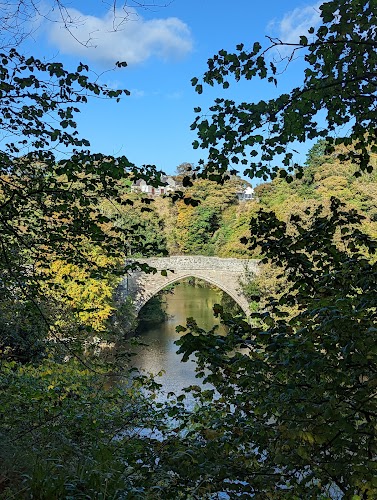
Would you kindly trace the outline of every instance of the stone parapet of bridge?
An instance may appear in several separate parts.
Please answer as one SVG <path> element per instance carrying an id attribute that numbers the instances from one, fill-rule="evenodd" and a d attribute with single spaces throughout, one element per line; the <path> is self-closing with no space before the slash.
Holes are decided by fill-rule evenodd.
<path id="1" fill-rule="evenodd" d="M 174 283 L 192 277 L 201 279 L 223 290 L 238 303 L 248 317 L 250 314 L 249 303 L 243 292 L 241 283 L 258 272 L 259 261 L 255 259 L 243 259 L 182 255 L 184 256 L 156 257 L 134 260 L 139 263 L 146 264 L 158 272 L 152 273 L 146 273 L 142 271 L 133 271 L 126 275 L 119 286 L 118 297 L 125 299 L 128 295 L 132 298 L 136 312 L 139 312 L 143 305 L 161 290 Z M 166 275 L 162 275 L 160 271 L 166 271 Z"/>

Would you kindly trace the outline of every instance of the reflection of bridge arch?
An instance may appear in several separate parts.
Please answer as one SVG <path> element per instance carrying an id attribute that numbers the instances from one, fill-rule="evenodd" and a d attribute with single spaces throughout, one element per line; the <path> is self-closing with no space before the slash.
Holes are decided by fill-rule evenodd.
<path id="1" fill-rule="evenodd" d="M 136 312 L 140 311 L 144 304 L 160 291 L 173 283 L 192 277 L 201 279 L 217 287 L 226 293 L 240 306 L 248 317 L 250 313 L 249 304 L 242 290 L 240 283 L 247 275 L 258 271 L 258 261 L 256 260 L 197 256 L 174 256 L 166 257 L 145 259 L 139 260 L 160 271 L 154 274 L 137 271 L 132 272 L 122 280 L 119 291 L 121 297 L 132 296 Z M 166 276 L 160 274 L 162 270 L 167 270 Z"/>

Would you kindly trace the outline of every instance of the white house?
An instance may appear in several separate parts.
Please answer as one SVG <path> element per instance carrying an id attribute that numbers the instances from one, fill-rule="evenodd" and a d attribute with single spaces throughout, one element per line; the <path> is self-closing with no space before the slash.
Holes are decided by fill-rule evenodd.
<path id="1" fill-rule="evenodd" d="M 151 197 L 164 195 L 175 191 L 177 187 L 177 184 L 174 178 L 171 176 L 161 175 L 161 181 L 166 185 L 162 186 L 154 187 L 147 184 L 146 180 L 140 179 L 131 185 L 131 192 L 139 192 L 151 196 Z"/>
<path id="2" fill-rule="evenodd" d="M 239 201 L 248 201 L 254 198 L 254 189 L 252 186 L 248 185 L 243 189 L 237 192 L 237 198 L 238 196 Z"/>

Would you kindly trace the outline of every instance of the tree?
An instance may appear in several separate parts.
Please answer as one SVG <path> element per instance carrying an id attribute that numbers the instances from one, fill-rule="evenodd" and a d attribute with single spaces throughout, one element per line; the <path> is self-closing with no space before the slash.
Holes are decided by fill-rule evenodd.
<path id="1" fill-rule="evenodd" d="M 314 168 L 319 166 L 326 161 L 326 141 L 323 139 L 321 139 L 309 150 L 305 164 L 310 167 L 314 167 Z"/>
<path id="2" fill-rule="evenodd" d="M 179 252 L 187 253 L 213 255 L 213 239 L 214 235 L 221 225 L 222 216 L 225 209 L 230 206 L 238 202 L 237 195 L 237 190 L 242 183 L 239 179 L 229 180 L 221 186 L 216 183 L 208 180 L 200 179 L 193 181 L 191 186 L 186 189 L 184 200 L 177 203 L 177 215 L 174 230 L 176 245 Z M 189 200 L 195 200 L 196 206 L 186 202 Z M 168 231 L 172 228 L 166 228 Z"/>
<path id="3" fill-rule="evenodd" d="M 182 473 L 170 463 L 181 487 L 203 496 L 223 492 L 244 498 L 318 498 L 373 499 L 377 493 L 375 460 L 377 446 L 375 389 L 377 381 L 376 334 L 377 306 L 375 294 L 377 275 L 375 255 L 377 244 L 361 227 L 364 217 L 331 195 L 334 189 L 344 192 L 349 180 L 333 172 L 320 177 L 322 190 L 313 209 L 306 207 L 302 216 L 292 211 L 288 220 L 279 220 L 275 213 L 262 210 L 250 223 L 250 237 L 242 239 L 252 253 L 257 249 L 265 256 L 263 261 L 280 269 L 285 279 L 285 293 L 264 298 L 264 308 L 253 314 L 255 321 L 252 325 L 224 316 L 231 332 L 225 337 L 201 330 L 191 318 L 180 342 L 185 359 L 195 352 L 199 366 L 199 374 L 214 386 L 216 392 L 193 388 L 198 397 L 198 410 L 189 421 L 189 430 L 181 444 L 180 452 L 194 457 L 198 467 L 193 464 Z M 296 45 L 272 38 L 265 49 L 257 41 L 249 53 L 241 43 L 233 54 L 223 50 L 208 61 L 208 69 L 200 83 L 198 77 L 191 80 L 198 93 L 203 93 L 203 84 L 221 84 L 225 90 L 236 81 L 258 77 L 276 85 L 278 76 L 300 51 L 304 53 L 305 68 L 302 86 L 268 101 L 238 104 L 230 99 L 218 98 L 205 116 L 198 116 L 191 127 L 199 133 L 193 147 L 208 149 L 209 159 L 202 169 L 202 177 L 242 166 L 250 177 L 281 177 L 298 185 L 305 169 L 294 163 L 292 148 L 297 140 L 320 139 L 326 140 L 325 155 L 335 153 L 335 157 L 361 179 L 373 170 L 371 158 L 376 152 L 376 107 L 377 41 L 375 4 L 367 0 L 326 1 L 320 8 L 322 25 L 303 34 Z M 267 198 L 270 193 L 286 197 L 288 188 L 280 178 L 261 194 Z M 291 56 L 276 63 L 270 56 L 272 50 L 283 46 L 292 47 Z M 338 137 L 338 128 L 347 124 L 350 130 L 348 137 Z M 325 111 L 325 125 L 317 123 L 320 111 Z M 320 167 L 320 171 L 335 169 L 325 161 Z M 312 183 L 313 168 L 305 181 Z M 251 299 L 260 300 L 258 291 Z M 168 446 L 165 454 L 174 453 Z"/>
<path id="4" fill-rule="evenodd" d="M 198 78 L 193 78 L 192 83 L 198 93 L 202 93 L 204 84 L 213 85 L 218 84 L 227 89 L 242 78 L 249 80 L 258 77 L 276 86 L 278 74 L 286 68 L 298 54 L 303 54 L 305 63 L 302 85 L 271 100 L 252 103 L 243 102 L 238 104 L 232 99 L 218 98 L 205 116 L 197 116 L 191 128 L 198 132 L 198 140 L 194 141 L 194 148 L 208 149 L 209 157 L 202 174 L 206 176 L 219 169 L 222 173 L 241 164 L 245 169 L 245 175 L 266 179 L 270 176 L 280 175 L 291 181 L 293 171 L 300 177 L 303 169 L 294 162 L 294 143 L 313 139 L 326 139 L 326 153 L 332 152 L 335 145 L 344 145 L 348 150 L 341 154 L 341 159 L 352 159 L 358 168 L 354 175 L 360 175 L 360 171 L 371 171 L 370 156 L 377 152 L 376 140 L 377 120 L 375 112 L 376 101 L 377 43 L 376 23 L 377 19 L 374 2 L 367 0 L 331 0 L 320 5 L 321 26 L 316 29 L 312 26 L 294 45 L 275 38 L 267 37 L 270 44 L 263 48 L 257 41 L 251 51 L 247 51 L 242 43 L 237 46 L 237 51 L 232 53 L 222 50 L 208 61 L 208 68 L 200 83 Z M 276 62 L 270 55 L 283 46 L 291 49 L 291 55 Z M 346 124 L 350 131 L 347 137 L 338 137 L 338 129 Z M 319 123 L 319 112 L 325 112 L 325 124 Z M 285 166 L 283 171 L 277 161 Z M 202 109 L 196 108 L 196 112 L 200 113 Z"/>
<path id="5" fill-rule="evenodd" d="M 291 221 L 294 231 L 269 212 L 261 211 L 251 225 L 251 236 L 247 239 L 251 249 L 260 246 L 268 261 L 279 267 L 286 280 L 285 295 L 269 297 L 265 309 L 252 315 L 260 323 L 254 327 L 227 317 L 230 332 L 225 338 L 214 331 L 204 332 L 191 321 L 186 328 L 188 333 L 179 343 L 186 359 L 194 351 L 203 377 L 214 386 L 219 395 L 212 403 L 207 390 L 198 396 L 203 409 L 193 416 L 193 429 L 185 444 L 187 453 L 193 453 L 202 468 L 206 463 L 206 474 L 212 480 L 202 482 L 203 491 L 230 491 L 254 495 L 258 498 L 375 498 L 377 491 L 375 464 L 377 442 L 375 389 L 377 381 L 376 321 L 377 312 L 375 292 L 377 267 L 365 254 L 375 255 L 377 243 L 358 229 L 361 218 L 355 211 L 347 212 L 339 201 L 332 198 L 330 215 L 325 215 L 321 208 L 315 210 L 308 224 L 295 215 Z M 181 478 L 182 483 L 193 485 L 200 475 L 194 466 L 191 474 Z"/>
<path id="6" fill-rule="evenodd" d="M 139 193 L 129 193 L 129 190 L 122 193 L 120 197 L 122 201 L 126 201 L 127 205 L 118 203 L 112 200 L 103 204 L 103 213 L 109 217 L 113 222 L 109 227 L 111 232 L 113 225 L 121 229 L 125 239 L 124 246 L 124 251 L 127 257 L 145 257 L 163 255 L 167 254 L 165 234 L 164 233 L 163 221 L 154 204 L 150 206 L 145 205 L 143 196 Z"/>
<path id="7" fill-rule="evenodd" d="M 190 179 L 192 179 L 195 173 L 194 165 L 191 163 L 186 162 L 179 164 L 176 168 L 176 173 L 175 177 L 178 183 L 182 184 L 184 180 L 184 186 L 188 186 L 192 184 L 191 183 Z"/>
<path id="8" fill-rule="evenodd" d="M 116 217 L 106 217 L 103 208 L 104 201 L 109 199 L 121 205 L 133 204 L 132 200 L 124 196 L 124 183 L 141 178 L 148 179 L 149 184 L 160 185 L 161 174 L 153 167 L 138 168 L 123 157 L 116 158 L 90 152 L 88 141 L 80 137 L 76 129 L 75 115 L 91 96 L 113 99 L 128 94 L 127 90 L 113 90 L 99 84 L 89 76 L 89 68 L 80 63 L 76 71 L 68 71 L 59 63 L 45 63 L 31 56 L 26 58 L 12 48 L 8 53 L 1 53 L 0 72 L 0 122 L 5 138 L 1 148 L 0 183 L 0 249 L 1 299 L 3 303 L 13 304 L 15 313 L 23 300 L 26 308 L 34 307 L 44 319 L 43 336 L 49 330 L 54 318 L 53 310 L 45 307 L 46 285 L 52 263 L 58 260 L 85 268 L 91 278 L 95 279 L 112 272 L 125 271 L 118 265 L 124 257 L 128 238 L 132 237 L 132 227 L 127 232 L 115 224 Z M 103 253 L 105 259 L 92 259 L 96 249 Z M 67 153 L 57 158 L 56 151 L 65 147 Z M 52 278 L 52 286 L 57 286 Z"/>

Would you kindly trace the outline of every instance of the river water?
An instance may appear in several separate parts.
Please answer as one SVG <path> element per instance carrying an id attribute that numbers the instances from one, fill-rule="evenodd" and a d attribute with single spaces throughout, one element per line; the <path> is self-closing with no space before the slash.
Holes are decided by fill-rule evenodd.
<path id="1" fill-rule="evenodd" d="M 166 393 L 170 392 L 181 393 L 183 388 L 192 385 L 198 385 L 199 380 L 195 378 L 195 357 L 186 362 L 181 361 L 182 356 L 177 354 L 178 347 L 174 342 L 179 339 L 182 333 L 176 333 L 176 326 L 186 324 L 186 318 L 193 317 L 201 328 L 209 330 L 214 324 L 219 324 L 219 320 L 213 315 L 213 305 L 221 301 L 221 293 L 211 288 L 195 287 L 187 283 L 181 283 L 174 288 L 172 293 L 166 294 L 166 312 L 169 318 L 164 322 L 157 325 L 152 325 L 145 329 L 139 336 L 140 340 L 148 346 L 138 348 L 138 353 L 133 359 L 134 366 L 149 373 L 157 374 L 161 371 L 165 372 L 157 380 L 162 386 L 162 391 Z M 224 327 L 220 324 L 218 332 L 224 332 Z"/>

